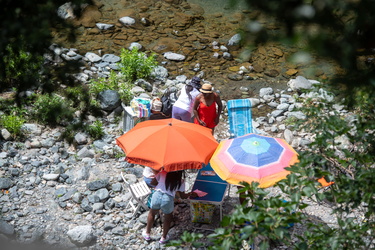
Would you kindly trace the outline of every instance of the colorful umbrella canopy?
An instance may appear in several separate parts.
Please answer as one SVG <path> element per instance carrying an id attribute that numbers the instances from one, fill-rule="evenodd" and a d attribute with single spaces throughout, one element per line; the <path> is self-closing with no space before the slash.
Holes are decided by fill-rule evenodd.
<path id="1" fill-rule="evenodd" d="M 200 169 L 203 164 L 207 164 L 218 145 L 218 143 L 212 135 L 211 130 L 203 126 L 178 120 L 171 118 L 172 119 L 150 120 L 139 123 L 136 126 L 120 137 L 116 139 L 117 144 L 125 151 L 127 162 L 148 166 L 154 169 L 159 170 L 163 167 L 167 172 L 188 169 Z"/>
<path id="2" fill-rule="evenodd" d="M 243 181 L 249 183 L 254 182 L 258 182 L 260 187 L 270 187 L 278 181 L 285 178 L 290 173 L 284 168 L 298 162 L 298 154 L 286 141 L 282 139 L 258 135 L 251 133 L 246 135 L 232 139 L 221 141 L 218 147 L 214 153 L 210 161 L 212 167 L 221 178 L 232 184 L 238 184 Z"/>

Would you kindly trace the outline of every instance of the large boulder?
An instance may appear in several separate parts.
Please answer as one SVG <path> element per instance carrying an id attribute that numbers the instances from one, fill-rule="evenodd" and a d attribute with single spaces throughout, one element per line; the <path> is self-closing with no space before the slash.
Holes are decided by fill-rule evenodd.
<path id="1" fill-rule="evenodd" d="M 121 105 L 121 101 L 120 96 L 118 92 L 114 90 L 106 90 L 99 93 L 98 98 L 99 101 L 103 110 L 111 112 Z"/>

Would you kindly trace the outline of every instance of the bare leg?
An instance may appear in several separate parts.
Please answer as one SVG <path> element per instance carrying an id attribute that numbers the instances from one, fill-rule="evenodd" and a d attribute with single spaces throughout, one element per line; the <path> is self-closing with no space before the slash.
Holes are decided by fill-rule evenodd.
<path id="1" fill-rule="evenodd" d="M 155 215 L 157 214 L 158 210 L 152 209 L 150 209 L 148 215 L 147 220 L 146 233 L 150 235 L 151 229 L 154 223 Z"/>
<path id="2" fill-rule="evenodd" d="M 173 217 L 173 213 L 169 213 L 171 214 L 166 214 L 164 215 L 163 230 L 163 236 L 164 240 L 166 238 L 169 231 L 170 227 Z"/>

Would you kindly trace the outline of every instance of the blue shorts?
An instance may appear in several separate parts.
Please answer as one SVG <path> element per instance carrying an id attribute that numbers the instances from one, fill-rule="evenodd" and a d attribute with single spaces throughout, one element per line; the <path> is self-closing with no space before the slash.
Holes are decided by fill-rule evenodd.
<path id="1" fill-rule="evenodd" d="M 163 193 L 159 191 L 155 191 L 152 196 L 151 205 L 151 209 L 153 209 L 157 210 L 161 209 L 164 214 L 169 214 L 173 212 L 174 208 L 174 197 L 171 196 L 167 194 Z"/>

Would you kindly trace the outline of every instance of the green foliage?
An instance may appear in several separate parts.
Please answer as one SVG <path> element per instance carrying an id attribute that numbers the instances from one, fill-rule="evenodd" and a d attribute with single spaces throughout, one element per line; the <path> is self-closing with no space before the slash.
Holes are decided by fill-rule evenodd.
<path id="1" fill-rule="evenodd" d="M 202 247 L 206 244 L 198 241 L 203 237 L 203 234 L 191 233 L 189 233 L 185 231 L 181 237 L 181 240 L 173 240 L 167 243 L 167 246 L 174 246 L 187 248 L 191 249 L 192 247 L 197 248 Z"/>
<path id="2" fill-rule="evenodd" d="M 73 38 L 73 27 L 67 22 L 59 17 L 56 12 L 59 6 L 63 5 L 67 1 L 59 0 L 53 1 L 45 0 L 41 0 L 36 4 L 30 1 L 24 0 L 18 1 L 2 1 L 2 7 L 0 10 L 0 22 L 2 25 L 2 34 L 0 38 L 0 90 L 16 87 L 17 91 L 21 92 L 48 82 L 50 83 L 50 78 L 41 77 L 40 73 L 42 60 L 47 48 L 52 44 L 52 34 L 53 28 L 59 27 L 64 28 L 64 32 L 68 37 Z M 83 3 L 90 3 L 90 0 L 72 0 L 72 6 L 75 6 L 74 13 L 78 18 L 80 14 L 79 7 Z M 60 71 L 65 73 L 58 76 L 64 77 L 68 70 L 65 68 Z M 16 99 L 17 103 L 21 99 L 17 97 Z M 50 89 L 55 90 L 55 88 Z"/>
<path id="3" fill-rule="evenodd" d="M 97 95 L 101 92 L 105 90 L 114 90 L 118 92 L 123 103 L 127 105 L 129 105 L 131 100 L 133 97 L 131 90 L 132 86 L 130 82 L 124 80 L 123 76 L 122 75 L 115 72 L 116 71 L 111 71 L 111 72 L 108 78 L 103 77 L 96 79 L 92 79 L 89 86 L 89 91 L 95 99 Z"/>
<path id="4" fill-rule="evenodd" d="M 4 82 L 3 86 L 11 87 L 18 86 L 18 84 L 23 82 L 32 80 L 36 82 L 40 82 L 40 72 L 42 64 L 42 56 L 34 56 L 30 53 L 25 50 L 25 46 L 19 48 L 15 48 L 14 44 L 12 43 L 7 45 L 5 51 L 8 53 L 3 57 L 4 65 L 4 74 L 2 77 L 0 74 L 0 82 Z"/>
<path id="5" fill-rule="evenodd" d="M 69 123 L 73 119 L 73 115 L 74 111 L 71 107 L 69 101 L 55 94 L 50 95 L 39 95 L 34 105 L 33 117 L 44 124 L 55 125 L 63 125 Z"/>
<path id="6" fill-rule="evenodd" d="M 104 135 L 105 133 L 103 127 L 103 125 L 101 121 L 97 120 L 92 124 L 88 126 L 87 131 L 91 137 L 95 140 L 101 139 Z"/>
<path id="7" fill-rule="evenodd" d="M 7 129 L 10 134 L 14 137 L 18 137 L 22 135 L 22 131 L 21 128 L 24 123 L 25 123 L 25 119 L 23 117 L 16 115 L 12 115 L 3 115 L 1 116 L 0 125 L 6 129 Z"/>
<path id="8" fill-rule="evenodd" d="M 121 56 L 120 54 L 121 59 L 119 63 L 120 71 L 123 76 L 125 81 L 129 82 L 133 82 L 138 79 L 145 78 L 149 77 L 154 67 L 157 66 L 157 62 L 155 58 L 155 53 L 148 56 L 143 52 L 139 52 L 136 47 L 131 50 L 123 49 L 121 51 Z"/>

